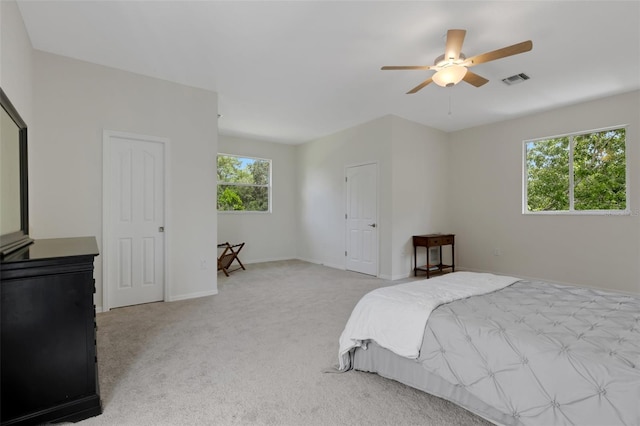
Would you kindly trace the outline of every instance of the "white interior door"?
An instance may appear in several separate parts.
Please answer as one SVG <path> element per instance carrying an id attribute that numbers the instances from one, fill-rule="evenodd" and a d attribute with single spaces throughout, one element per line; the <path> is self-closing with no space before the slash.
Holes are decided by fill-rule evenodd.
<path id="1" fill-rule="evenodd" d="M 109 157 L 105 165 L 105 191 L 108 192 L 104 209 L 107 233 L 103 235 L 106 245 L 106 278 L 102 284 L 107 288 L 105 309 L 164 300 L 164 268 L 165 172 L 165 144 L 148 138 L 111 133 L 105 133 L 105 156 Z"/>
<path id="2" fill-rule="evenodd" d="M 367 164 L 347 168 L 346 177 L 346 269 L 371 275 L 377 276 L 378 268 L 378 235 L 377 212 L 377 164 Z"/>

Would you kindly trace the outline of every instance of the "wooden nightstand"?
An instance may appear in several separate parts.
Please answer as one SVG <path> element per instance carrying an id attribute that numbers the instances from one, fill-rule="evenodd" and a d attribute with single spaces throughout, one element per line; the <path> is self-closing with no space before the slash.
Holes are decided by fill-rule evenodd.
<path id="1" fill-rule="evenodd" d="M 430 278 L 430 274 L 438 274 L 448 272 L 447 269 L 450 269 L 453 273 L 455 270 L 455 258 L 454 254 L 455 236 L 454 234 L 428 234 L 426 235 L 419 235 L 413 236 L 414 256 L 414 276 L 417 276 L 417 271 L 425 271 L 427 279 Z M 417 262 L 417 246 L 426 247 L 427 249 L 427 264 L 421 267 L 418 267 Z M 447 245 L 451 245 L 451 265 L 444 265 L 442 262 L 442 247 Z M 429 264 L 429 247 L 439 247 L 439 264 Z"/>

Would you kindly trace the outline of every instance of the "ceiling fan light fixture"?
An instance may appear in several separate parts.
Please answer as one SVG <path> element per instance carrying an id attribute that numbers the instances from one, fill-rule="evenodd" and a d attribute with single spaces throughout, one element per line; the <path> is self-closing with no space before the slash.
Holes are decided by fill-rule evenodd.
<path id="1" fill-rule="evenodd" d="M 432 77 L 433 82 L 442 87 L 449 87 L 453 86 L 461 81 L 465 76 L 467 72 L 467 68 L 464 66 L 456 64 L 452 64 L 443 68 L 435 73 Z"/>

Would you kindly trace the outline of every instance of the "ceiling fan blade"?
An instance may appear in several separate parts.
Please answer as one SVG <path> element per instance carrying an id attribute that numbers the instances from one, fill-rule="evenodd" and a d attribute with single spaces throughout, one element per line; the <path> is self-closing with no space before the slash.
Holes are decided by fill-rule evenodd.
<path id="1" fill-rule="evenodd" d="M 405 94 L 413 94 L 417 92 L 432 82 L 432 78 L 431 77 L 429 78 L 417 86 L 412 89 L 408 92 Z"/>
<path id="2" fill-rule="evenodd" d="M 429 70 L 435 68 L 432 66 L 385 66 L 381 67 L 381 70 Z"/>
<path id="3" fill-rule="evenodd" d="M 514 55 L 526 52 L 532 50 L 532 40 L 523 42 L 506 47 L 493 51 L 482 54 L 466 59 L 463 65 L 468 67 L 491 61 Z"/>
<path id="4" fill-rule="evenodd" d="M 456 29 L 450 29 L 447 33 L 447 37 L 445 51 L 445 60 L 451 59 L 452 60 L 458 59 L 461 51 L 464 39 L 466 34 L 466 30 Z"/>
<path id="5" fill-rule="evenodd" d="M 467 72 L 463 78 L 464 81 L 476 87 L 479 87 L 487 83 L 489 80 L 479 75 L 474 73 L 469 70 L 467 70 Z"/>

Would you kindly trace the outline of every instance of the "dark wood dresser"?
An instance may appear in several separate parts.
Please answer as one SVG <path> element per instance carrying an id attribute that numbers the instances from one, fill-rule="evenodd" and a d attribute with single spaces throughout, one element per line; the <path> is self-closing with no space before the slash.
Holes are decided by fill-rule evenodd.
<path id="1" fill-rule="evenodd" d="M 1 395 L 0 420 L 2 425 L 19 424 L 37 424 L 66 421 L 77 421 L 101 414 L 102 410 L 99 392 L 97 365 L 95 309 L 92 298 L 95 291 L 94 258 L 99 254 L 95 237 L 36 240 L 33 244 L 5 257 L 0 264 L 1 334 L 0 349 L 1 379 Z"/>

